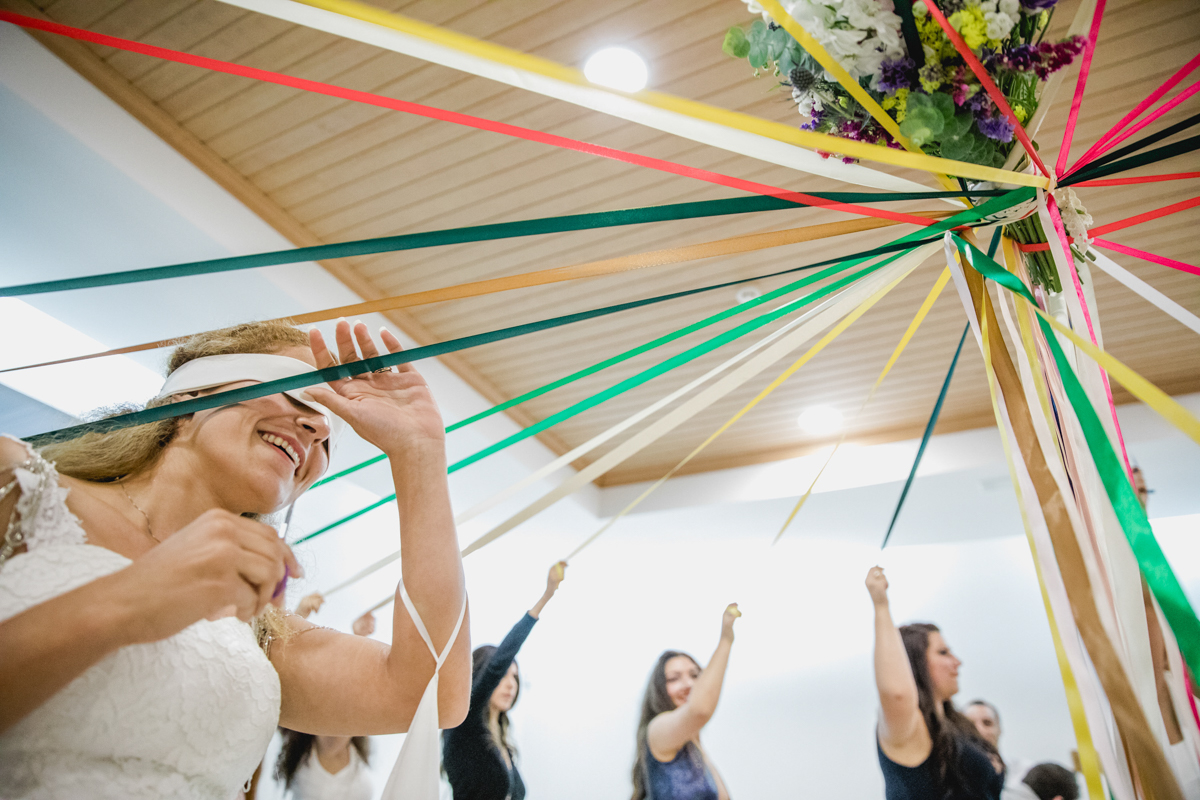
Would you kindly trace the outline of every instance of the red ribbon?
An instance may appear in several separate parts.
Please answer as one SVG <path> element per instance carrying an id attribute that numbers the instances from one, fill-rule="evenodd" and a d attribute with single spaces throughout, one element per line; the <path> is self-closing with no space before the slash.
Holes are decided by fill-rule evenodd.
<path id="1" fill-rule="evenodd" d="M 998 89 L 974 54 L 959 34 L 952 27 L 943 13 L 933 0 L 923 0 L 931 13 L 977 78 L 996 106 L 1013 125 L 1016 136 L 1033 162 L 1045 176 L 1050 177 L 1051 173 L 1042 161 L 1019 120 L 1008 104 L 1002 92 Z"/>
<path id="2" fill-rule="evenodd" d="M 1070 168 L 1066 174 L 1070 174 L 1097 156 L 1097 151 L 1116 135 L 1128 124 L 1156 102 L 1169 91 L 1178 84 L 1200 65 L 1200 55 L 1197 55 L 1186 64 L 1117 123 L 1107 132 Z"/>
<path id="3" fill-rule="evenodd" d="M 812 206 L 818 206 L 858 215 L 887 219 L 924 226 L 935 224 L 936 220 L 903 213 L 842 203 L 674 163 L 491 120 L 273 72 L 132 41 L 0 10 L 0 21 L 157 58 L 375 106 L 431 118 L 597 156 L 766 196 L 771 196 Z"/>
<path id="4" fill-rule="evenodd" d="M 1200 205 L 1200 196 L 1186 200 L 1091 229 L 1088 233 L 1092 236 L 1098 236 L 1182 211 Z"/>
<path id="5" fill-rule="evenodd" d="M 1185 172 L 1168 174 L 1109 179 L 1101 179 L 1081 182 L 1072 184 L 1072 188 L 1083 187 L 1097 187 L 1118 186 L 1188 179 L 1200 177 L 1200 172 Z"/>
<path id="6" fill-rule="evenodd" d="M 1062 175 L 1068 158 L 1071 145 L 1095 49 L 1106 0 L 1098 0 L 1087 40 L 1073 99 L 1055 169 L 1057 175 Z"/>

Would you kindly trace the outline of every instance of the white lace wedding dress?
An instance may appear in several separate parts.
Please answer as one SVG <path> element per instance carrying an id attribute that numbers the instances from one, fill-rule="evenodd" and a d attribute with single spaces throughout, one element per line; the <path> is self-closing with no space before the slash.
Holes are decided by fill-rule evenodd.
<path id="1" fill-rule="evenodd" d="M 170 798 L 231 799 L 258 766 L 276 726 L 280 708 L 279 678 L 247 625 L 231 618 L 215 622 L 200 621 L 174 636 L 155 643 L 125 647 L 104 658 L 0 736 L 0 798 L 121 798 L 127 800 Z M 6 538 L 9 544 L 24 542 L 29 549 L 0 563 L 0 621 L 130 564 L 128 559 L 109 550 L 87 544 L 84 530 L 65 502 L 68 490 L 60 486 L 53 466 L 33 453 L 15 474 L 18 488 L 17 523 Z"/>

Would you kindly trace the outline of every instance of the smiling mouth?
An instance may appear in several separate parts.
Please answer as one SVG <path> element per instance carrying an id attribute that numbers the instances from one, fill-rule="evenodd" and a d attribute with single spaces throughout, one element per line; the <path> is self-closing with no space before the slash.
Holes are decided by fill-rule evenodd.
<path id="1" fill-rule="evenodd" d="M 294 469 L 300 467 L 300 457 L 290 443 L 278 436 L 264 432 L 259 435 L 264 441 L 273 446 L 281 452 L 292 461 Z"/>

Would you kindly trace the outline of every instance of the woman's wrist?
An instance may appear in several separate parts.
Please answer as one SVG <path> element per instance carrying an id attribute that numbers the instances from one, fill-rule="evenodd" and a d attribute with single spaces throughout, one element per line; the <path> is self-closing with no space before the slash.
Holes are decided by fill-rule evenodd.
<path id="1" fill-rule="evenodd" d="M 127 569 L 102 577 L 81 588 L 84 593 L 78 618 L 89 641 L 107 653 L 126 646 L 152 641 L 153 637 L 147 635 L 145 608 L 154 607 L 138 597 L 138 593 L 126 574 Z"/>

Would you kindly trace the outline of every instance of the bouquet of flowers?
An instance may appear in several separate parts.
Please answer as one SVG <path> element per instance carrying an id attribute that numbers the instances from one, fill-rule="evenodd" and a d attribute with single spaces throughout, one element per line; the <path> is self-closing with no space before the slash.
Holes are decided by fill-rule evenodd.
<path id="1" fill-rule="evenodd" d="M 926 154 L 993 167 L 1003 166 L 1016 143 L 1012 123 L 1001 113 L 922 0 L 912 3 L 907 25 L 892 0 L 781 0 L 781 5 L 862 86 L 899 125 L 899 131 Z M 1043 40 L 1058 0 L 936 0 L 938 6 L 975 54 L 1023 124 L 1037 109 L 1039 83 L 1071 63 L 1085 48 L 1084 36 L 1051 43 Z M 774 23 L 754 0 L 746 0 L 750 11 L 764 15 L 747 29 L 732 27 L 725 36 L 722 50 L 736 58 L 747 58 L 757 74 L 769 71 L 790 94 L 804 120 L 802 128 L 853 140 L 899 148 L 889 133 L 781 27 Z M 1056 291 L 1061 288 L 1048 253 L 1037 252 L 1027 259 L 1034 281 Z M 1009 235 L 1024 243 L 1045 242 L 1045 237 L 1034 217 L 1010 225 Z"/>

